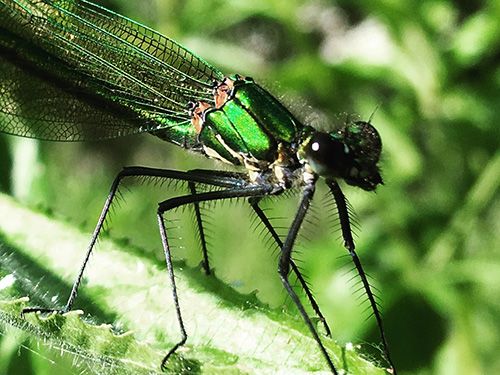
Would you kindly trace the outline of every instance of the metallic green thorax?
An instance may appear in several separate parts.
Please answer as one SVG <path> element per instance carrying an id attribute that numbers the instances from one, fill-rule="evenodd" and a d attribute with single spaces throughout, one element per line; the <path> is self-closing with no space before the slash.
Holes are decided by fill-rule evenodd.
<path id="1" fill-rule="evenodd" d="M 258 85 L 250 78 L 245 78 L 237 75 L 226 79 L 216 86 L 215 100 L 216 106 L 208 106 L 204 102 L 205 108 L 198 116 L 193 112 L 193 122 L 200 121 L 200 125 L 192 125 L 200 128 L 199 139 L 207 156 L 237 165 L 243 165 L 250 171 L 261 172 L 278 167 L 287 167 L 300 166 L 293 150 L 299 134 L 303 127 L 286 108 L 264 89 Z"/>

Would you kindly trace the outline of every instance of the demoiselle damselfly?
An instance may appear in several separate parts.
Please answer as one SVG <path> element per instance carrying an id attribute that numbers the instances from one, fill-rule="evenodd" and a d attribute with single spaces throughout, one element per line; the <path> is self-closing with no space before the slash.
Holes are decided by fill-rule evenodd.
<path id="1" fill-rule="evenodd" d="M 166 367 L 169 357 L 188 340 L 177 293 L 164 215 L 167 211 L 186 205 L 193 205 L 201 240 L 204 272 L 210 274 L 200 203 L 245 197 L 281 250 L 278 263 L 278 274 L 288 294 L 297 307 L 332 372 L 338 373 L 314 325 L 289 281 L 289 273 L 295 274 L 316 314 L 324 324 L 328 335 L 330 330 L 300 271 L 292 259 L 295 240 L 312 201 L 317 181 L 323 178 L 336 203 L 344 243 L 358 272 L 379 328 L 385 356 L 394 372 L 378 306 L 355 250 L 347 204 L 338 180 L 371 192 L 382 182 L 378 165 L 382 146 L 379 134 L 369 121 L 349 121 L 341 128 L 329 133 L 319 131 L 302 123 L 270 93 L 251 78 L 238 75 L 226 76 L 179 44 L 145 26 L 86 1 L 61 0 L 57 1 L 1 0 L 0 5 L 0 122 L 0 132 L 45 140 L 68 141 L 99 140 L 146 132 L 191 151 L 242 168 L 240 173 L 214 170 L 194 170 L 186 172 L 140 167 L 125 167 L 115 178 L 65 308 L 61 312 L 71 310 L 88 261 L 122 180 L 127 177 L 152 177 L 186 182 L 190 192 L 159 203 L 157 216 L 182 339 L 166 354 L 161 366 Z M 277 196 L 291 189 L 302 189 L 299 205 L 283 242 L 259 204 L 265 197 Z M 23 312 L 53 312 L 51 308 L 30 308 Z"/>

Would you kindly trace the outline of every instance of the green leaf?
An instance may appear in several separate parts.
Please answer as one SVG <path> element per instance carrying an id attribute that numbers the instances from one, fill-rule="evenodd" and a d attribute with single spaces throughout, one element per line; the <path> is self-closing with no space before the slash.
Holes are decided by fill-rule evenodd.
<path id="1" fill-rule="evenodd" d="M 41 353 L 45 350 L 60 351 L 73 356 L 73 362 L 94 372 L 108 374 L 131 373 L 135 374 L 160 372 L 159 366 L 164 355 L 180 338 L 178 323 L 173 306 L 168 275 L 165 266 L 141 255 L 140 250 L 108 239 L 101 239 L 91 261 L 74 308 L 85 310 L 88 316 L 77 310 L 63 315 L 55 314 L 44 316 L 34 313 L 21 317 L 22 309 L 28 307 L 62 308 L 80 264 L 90 236 L 68 225 L 28 210 L 7 196 L 0 195 L 0 243 L 0 298 L 7 300 L 0 303 L 1 332 L 23 331 L 27 334 L 31 342 L 30 348 Z M 171 373 L 208 374 L 329 374 L 328 368 L 315 343 L 300 318 L 279 310 L 272 310 L 260 303 L 254 295 L 242 295 L 213 276 L 205 276 L 200 269 L 187 267 L 181 262 L 175 262 L 175 271 L 181 306 L 188 337 L 187 343 L 169 361 L 168 366 Z M 340 348 L 333 340 L 323 337 L 323 341 L 338 368 L 354 374 L 381 374 L 386 372 L 360 357 L 352 345 Z M 18 298 L 27 295 L 32 299 L 30 303 L 27 298 Z"/>

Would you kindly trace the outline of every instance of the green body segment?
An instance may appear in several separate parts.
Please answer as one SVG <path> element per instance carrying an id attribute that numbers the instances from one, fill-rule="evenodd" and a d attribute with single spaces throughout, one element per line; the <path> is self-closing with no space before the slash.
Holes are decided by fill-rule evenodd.
<path id="1" fill-rule="evenodd" d="M 204 115 L 205 121 L 202 131 L 199 136 L 200 142 L 204 145 L 207 156 L 218 158 L 226 162 L 236 165 L 241 165 L 241 158 L 236 151 L 237 150 L 241 153 L 245 153 L 249 152 L 240 136 L 235 130 L 230 120 L 227 116 L 224 111 L 215 108 L 207 110 Z"/>
<path id="2" fill-rule="evenodd" d="M 238 103 L 252 114 L 253 118 L 264 128 L 266 132 L 276 140 L 290 143 L 294 141 L 298 132 L 302 127 L 300 124 L 288 110 L 270 94 L 260 86 L 254 83 L 252 79 L 248 79 L 237 81 L 234 85 L 234 101 Z"/>
<path id="3" fill-rule="evenodd" d="M 200 136 L 200 142 L 214 151 L 228 161 L 234 164 L 240 164 L 241 159 L 251 160 L 271 164 L 278 158 L 278 147 L 281 142 L 289 144 L 295 141 L 298 134 L 298 130 L 301 126 L 290 113 L 287 109 L 266 91 L 249 79 L 236 79 L 229 99 L 219 108 L 211 108 L 204 113 L 204 124 Z"/>
<path id="4" fill-rule="evenodd" d="M 259 160 L 265 160 L 272 161 L 274 152 L 273 151 L 276 147 L 276 145 L 273 138 L 264 131 L 262 124 L 257 122 L 252 116 L 251 109 L 246 109 L 233 100 L 230 100 L 219 110 L 224 112 L 225 115 L 230 122 L 234 130 L 234 134 L 230 137 L 237 137 L 241 139 L 243 143 L 243 147 L 239 150 L 233 150 L 237 152 L 249 153 L 255 158 Z M 211 121 L 211 115 L 206 120 Z"/>

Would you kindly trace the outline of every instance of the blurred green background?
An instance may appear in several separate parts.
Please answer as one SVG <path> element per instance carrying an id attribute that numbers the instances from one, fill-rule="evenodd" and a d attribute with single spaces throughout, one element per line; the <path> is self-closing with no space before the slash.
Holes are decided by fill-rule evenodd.
<path id="1" fill-rule="evenodd" d="M 342 124 L 348 116 L 357 115 L 364 121 L 370 118 L 381 134 L 384 148 L 381 165 L 385 184 L 372 194 L 347 186 L 344 191 L 358 215 L 357 251 L 381 299 L 385 327 L 394 361 L 400 374 L 500 374 L 500 193 L 500 126 L 500 1 L 314 1 L 280 0 L 225 1 L 219 0 L 144 0 L 137 2 L 110 0 L 101 4 L 158 30 L 181 43 L 227 74 L 236 73 L 251 76 L 278 96 L 305 122 L 322 127 Z M 140 165 L 178 169 L 222 167 L 146 135 L 101 142 L 72 144 L 33 141 L 0 135 L 0 187 L 27 204 L 92 231 L 111 183 L 121 166 Z M 334 230 L 325 211 L 325 189 L 320 190 L 295 254 L 337 339 L 363 345 L 363 351 L 377 354 L 378 338 L 374 319 L 369 318 L 366 301 L 351 278 L 354 274 L 338 231 Z M 211 259 L 217 276 L 244 292 L 258 290 L 262 300 L 272 306 L 291 305 L 277 276 L 277 251 L 261 237 L 244 202 L 218 205 L 210 214 L 209 226 Z M 166 189 L 136 184 L 124 193 L 124 201 L 115 209 L 109 227 L 112 238 L 125 238 L 161 260 L 162 252 L 156 225 L 156 203 L 169 195 Z M 201 259 L 189 213 L 169 216 L 176 238 L 176 256 L 195 266 Z M 289 199 L 265 202 L 284 233 L 298 201 L 293 194 Z M 23 360 L 14 354 L 10 369 Z"/>

